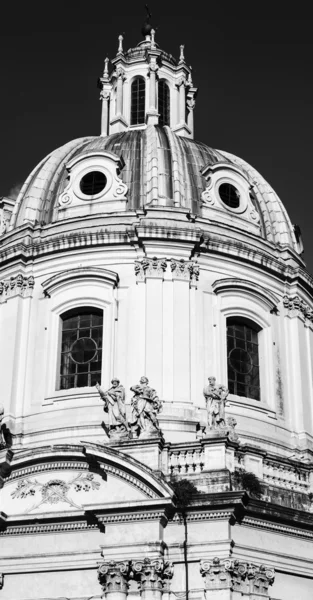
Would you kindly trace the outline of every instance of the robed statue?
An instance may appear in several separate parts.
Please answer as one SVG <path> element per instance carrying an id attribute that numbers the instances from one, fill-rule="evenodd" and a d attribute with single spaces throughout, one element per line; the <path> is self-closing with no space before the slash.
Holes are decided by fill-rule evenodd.
<path id="1" fill-rule="evenodd" d="M 109 436 L 125 434 L 129 429 L 126 418 L 125 399 L 125 388 L 120 383 L 119 379 L 113 378 L 111 382 L 111 387 L 104 392 L 98 382 L 96 385 L 97 390 L 104 403 L 104 411 L 108 413 Z"/>
<path id="2" fill-rule="evenodd" d="M 213 428 L 222 427 L 226 425 L 225 411 L 225 406 L 227 398 L 229 391 L 224 385 L 220 384 L 216 384 L 216 378 L 213 376 L 208 377 L 209 385 L 205 386 L 203 393 L 205 397 L 206 403 L 207 414 L 208 424 L 209 428 Z"/>
<path id="3" fill-rule="evenodd" d="M 161 433 L 157 416 L 162 408 L 162 403 L 157 394 L 156 390 L 150 387 L 148 378 L 144 376 L 141 376 L 139 384 L 133 386 L 129 389 L 135 393 L 131 401 L 132 409 L 132 426 L 139 430 L 139 435 L 153 435 Z"/>

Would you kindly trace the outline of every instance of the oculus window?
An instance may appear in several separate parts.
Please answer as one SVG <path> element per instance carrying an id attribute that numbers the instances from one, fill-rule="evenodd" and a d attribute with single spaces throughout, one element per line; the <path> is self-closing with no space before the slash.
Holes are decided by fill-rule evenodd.
<path id="1" fill-rule="evenodd" d="M 240 192 L 236 187 L 231 184 L 227 183 L 222 183 L 219 187 L 219 195 L 223 203 L 228 207 L 234 209 L 239 208 L 240 204 Z"/>
<path id="2" fill-rule="evenodd" d="M 96 195 L 100 193 L 105 188 L 107 183 L 107 179 L 103 172 L 97 171 L 92 171 L 83 176 L 80 182 L 80 189 L 83 194 L 90 196 Z"/>
<path id="3" fill-rule="evenodd" d="M 145 81 L 143 77 L 136 77 L 133 81 L 131 87 L 131 125 L 145 124 Z"/>
<path id="4" fill-rule="evenodd" d="M 169 87 L 165 81 L 161 80 L 158 86 L 158 102 L 159 124 L 161 126 L 170 126 L 170 92 Z"/>
<path id="5" fill-rule="evenodd" d="M 230 393 L 251 398 L 256 400 L 260 400 L 260 384 L 259 361 L 259 348 L 258 335 L 261 328 L 251 321 L 245 319 L 239 318 L 227 318 L 227 351 L 228 373 L 228 386 Z"/>
<path id="6" fill-rule="evenodd" d="M 103 312 L 90 306 L 65 313 L 61 316 L 62 324 L 62 334 L 60 364 L 60 389 L 66 389 L 89 386 L 94 386 L 101 378 L 102 347 L 103 327 Z"/>

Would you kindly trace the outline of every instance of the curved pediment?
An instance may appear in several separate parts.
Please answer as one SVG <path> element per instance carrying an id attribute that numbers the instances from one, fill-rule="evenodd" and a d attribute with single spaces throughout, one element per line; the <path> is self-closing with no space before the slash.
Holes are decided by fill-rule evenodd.
<path id="1" fill-rule="evenodd" d="M 28 518 L 35 517 L 42 522 L 67 518 L 81 519 L 91 514 L 97 515 L 101 522 L 106 521 L 106 516 L 122 515 L 126 512 L 133 520 L 137 514 L 147 511 L 156 514 L 172 504 L 173 490 L 146 466 L 116 450 L 96 444 L 87 443 L 80 446 L 55 446 L 17 452 L 12 458 L 10 474 L 5 478 L 3 487 L 0 493 L 3 528 L 27 522 Z"/>

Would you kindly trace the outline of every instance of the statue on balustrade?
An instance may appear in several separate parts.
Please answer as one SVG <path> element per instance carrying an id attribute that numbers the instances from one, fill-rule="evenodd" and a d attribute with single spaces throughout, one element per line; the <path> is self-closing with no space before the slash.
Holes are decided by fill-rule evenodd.
<path id="1" fill-rule="evenodd" d="M 2 423 L 4 416 L 4 408 L 1 404 L 0 407 L 0 449 L 2 449 L 6 447 L 6 442 L 4 436 L 2 427 Z"/>
<path id="2" fill-rule="evenodd" d="M 229 391 L 225 385 L 216 383 L 216 379 L 213 375 L 208 378 L 209 384 L 205 386 L 203 392 L 206 402 L 208 429 L 209 432 L 214 432 L 214 430 L 230 434 L 230 438 L 234 440 L 238 437 L 233 430 L 237 422 L 232 417 L 226 418 L 225 411 L 225 406 L 227 403 L 227 399 Z"/>
<path id="3" fill-rule="evenodd" d="M 132 431 L 139 433 L 139 436 L 146 437 L 153 435 L 160 435 L 161 433 L 157 416 L 160 412 L 162 408 L 162 403 L 157 394 L 156 390 L 150 387 L 148 378 L 144 376 L 140 378 L 140 383 L 129 388 L 135 393 L 131 401 L 132 409 Z"/>
<path id="4" fill-rule="evenodd" d="M 104 402 L 104 411 L 108 413 L 109 437 L 128 437 L 129 427 L 126 419 L 125 398 L 125 388 L 120 383 L 119 379 L 113 378 L 111 382 L 112 386 L 104 392 L 98 382 L 96 388 L 100 396 Z"/>

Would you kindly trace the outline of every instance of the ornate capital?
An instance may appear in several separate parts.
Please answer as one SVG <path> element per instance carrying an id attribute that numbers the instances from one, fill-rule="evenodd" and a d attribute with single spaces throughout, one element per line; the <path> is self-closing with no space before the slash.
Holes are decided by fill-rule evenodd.
<path id="1" fill-rule="evenodd" d="M 163 279 L 164 273 L 166 271 L 167 265 L 166 259 L 159 259 L 156 257 L 151 258 L 145 258 L 141 261 L 135 261 L 135 273 L 137 278 L 137 282 L 140 281 L 145 281 L 147 277 L 154 277 Z"/>
<path id="2" fill-rule="evenodd" d="M 261 596 L 268 595 L 268 590 L 270 585 L 274 584 L 275 575 L 275 571 L 273 568 L 269 568 L 264 565 L 258 566 L 254 564 L 249 564 L 247 567 L 247 576 L 249 584 L 249 593 L 259 595 Z"/>
<path id="3" fill-rule="evenodd" d="M 130 571 L 130 561 L 120 561 L 122 562 L 109 561 L 101 564 L 98 570 L 98 578 L 104 592 L 124 592 L 126 595 L 128 588 L 128 582 Z"/>
<path id="4" fill-rule="evenodd" d="M 205 579 L 205 590 L 224 589 L 229 589 L 240 590 L 242 583 L 246 577 L 247 569 L 247 565 L 238 561 L 234 561 L 229 559 L 222 560 L 216 557 L 212 561 L 200 561 L 200 573 Z"/>
<path id="5" fill-rule="evenodd" d="M 178 260 L 176 259 L 171 259 L 171 267 L 172 275 L 173 279 L 189 281 L 191 287 L 197 287 L 197 283 L 199 279 L 200 268 L 198 264 L 194 262 L 190 261 L 186 261 L 183 259 Z"/>
<path id="6" fill-rule="evenodd" d="M 267 596 L 269 586 L 273 584 L 275 575 L 274 569 L 266 567 L 263 565 L 258 566 L 254 564 L 249 564 L 241 562 L 237 560 L 225 559 L 222 560 L 216 556 L 212 561 L 200 561 L 200 573 L 205 578 L 205 590 L 228 589 L 245 594 L 251 594 L 263 596 Z"/>
<path id="7" fill-rule="evenodd" d="M 0 281 L 0 303 L 3 302 L 12 297 L 18 296 L 25 297 L 32 297 L 33 290 L 35 283 L 34 276 L 25 277 L 20 272 L 19 274 L 7 280 Z"/>
<path id="8" fill-rule="evenodd" d="M 156 559 L 152 560 L 146 557 L 145 559 L 132 562 L 132 569 L 135 577 L 138 581 L 140 591 L 151 590 L 157 590 L 162 591 L 163 588 L 167 586 L 173 575 L 173 566 L 172 564 L 161 559 Z"/>
<path id="9" fill-rule="evenodd" d="M 283 300 L 283 305 L 286 310 L 293 316 L 302 316 L 306 320 L 313 322 L 313 309 L 309 307 L 310 306 L 297 295 L 291 296 L 284 295 Z"/>

